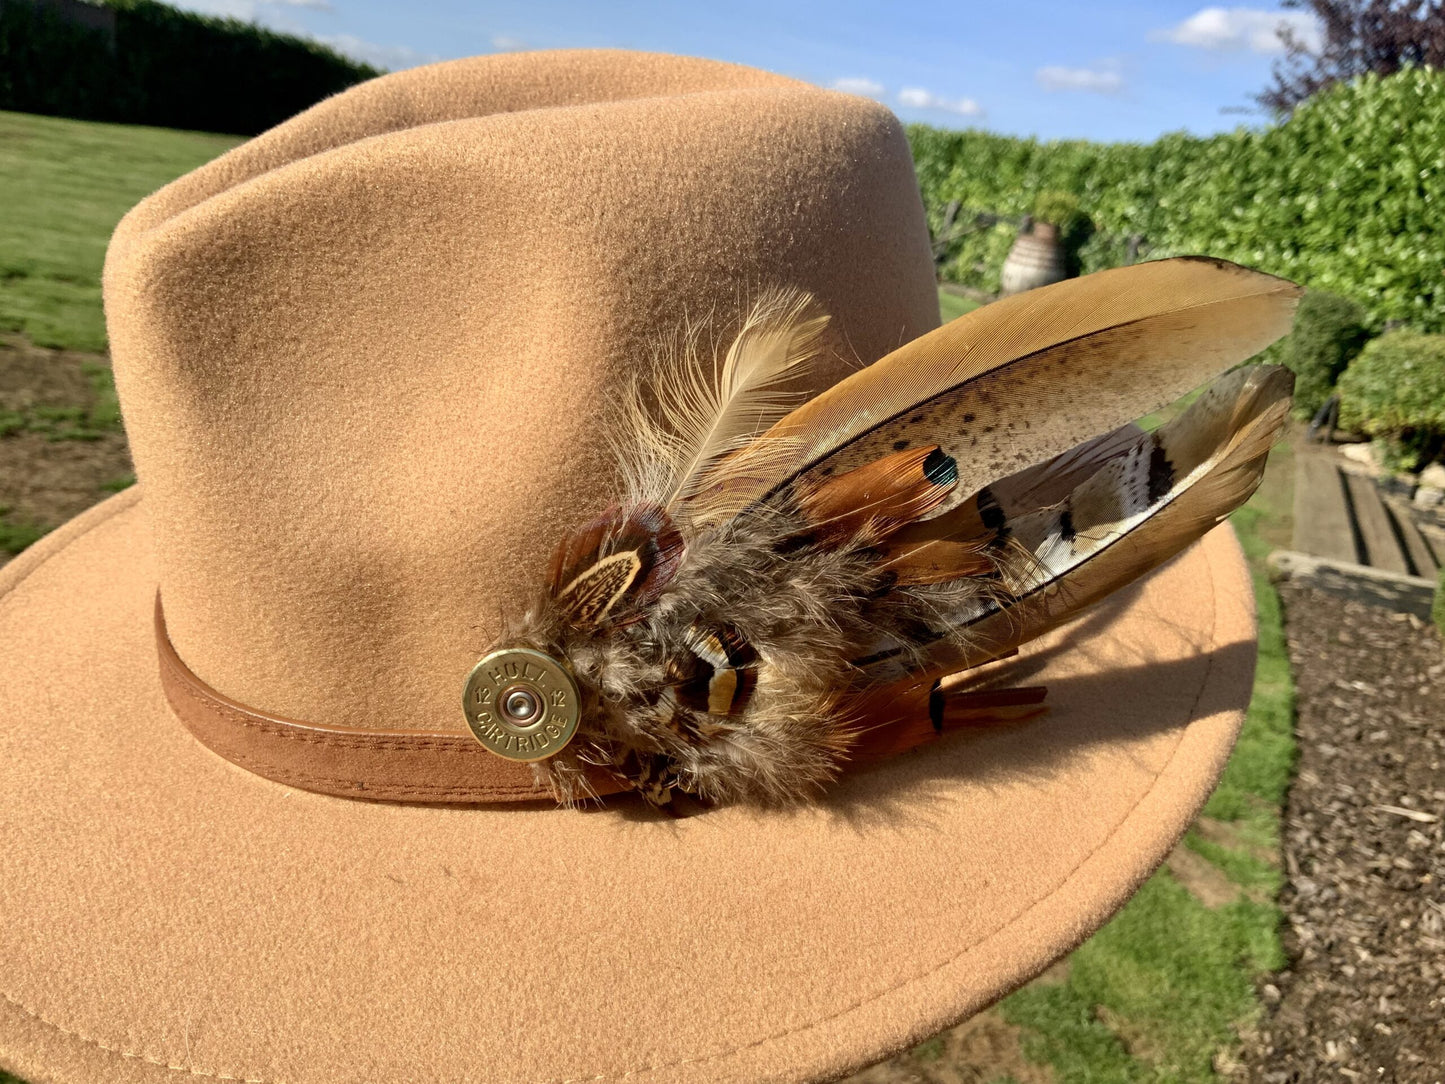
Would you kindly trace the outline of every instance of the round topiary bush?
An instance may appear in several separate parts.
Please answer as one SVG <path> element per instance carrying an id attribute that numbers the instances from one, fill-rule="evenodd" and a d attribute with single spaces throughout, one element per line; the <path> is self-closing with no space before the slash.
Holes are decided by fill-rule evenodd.
<path id="1" fill-rule="evenodd" d="M 1281 345 L 1281 361 L 1295 373 L 1294 409 L 1297 416 L 1308 419 L 1324 404 L 1333 392 L 1338 378 L 1370 338 L 1370 333 L 1365 324 L 1366 315 L 1363 306 L 1348 298 L 1325 291 L 1309 290 L 1299 304 L 1292 333 Z"/>
<path id="2" fill-rule="evenodd" d="M 1397 462 L 1408 469 L 1418 469 L 1445 450 L 1445 335 L 1430 335 L 1407 331 L 1392 332 L 1370 341 L 1338 380 L 1341 425 L 1384 440 L 1396 454 Z"/>

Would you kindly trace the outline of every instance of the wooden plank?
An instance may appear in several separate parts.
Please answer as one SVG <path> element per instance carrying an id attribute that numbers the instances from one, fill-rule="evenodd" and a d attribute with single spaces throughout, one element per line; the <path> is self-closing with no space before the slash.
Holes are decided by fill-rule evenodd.
<path id="1" fill-rule="evenodd" d="M 1302 447 L 1296 454 L 1296 473 L 1293 548 L 1297 551 L 1333 560 L 1365 564 L 1364 556 L 1358 549 L 1340 473 L 1333 458 L 1325 451 Z"/>
<path id="2" fill-rule="evenodd" d="M 1417 525 L 1426 544 L 1431 550 L 1438 565 L 1445 565 L 1445 529 L 1428 523 L 1419 523 Z"/>
<path id="3" fill-rule="evenodd" d="M 1390 518 L 1373 478 L 1353 472 L 1344 472 L 1346 489 L 1365 552 L 1365 558 L 1361 563 L 1370 567 L 1401 574 L 1410 574 L 1409 562 L 1392 527 Z"/>
<path id="4" fill-rule="evenodd" d="M 1412 565 L 1411 574 L 1432 579 L 1438 575 L 1439 562 L 1415 522 L 1408 503 L 1397 497 L 1385 497 L 1386 509 L 1393 520 L 1397 531 L 1404 543 L 1405 549 Z"/>

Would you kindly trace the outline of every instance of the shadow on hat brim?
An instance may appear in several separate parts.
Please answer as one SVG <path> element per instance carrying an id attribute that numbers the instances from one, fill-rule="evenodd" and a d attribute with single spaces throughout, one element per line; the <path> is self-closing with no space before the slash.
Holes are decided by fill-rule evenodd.
<path id="1" fill-rule="evenodd" d="M 203 1078 L 298 1084 L 343 1081 L 737 1081 L 829 1078 L 881 1058 L 977 1011 L 1046 967 L 1104 922 L 1168 853 L 1214 785 L 1244 714 L 1255 660 L 1252 589 L 1235 540 L 1226 527 L 1015 662 L 1022 676 L 1049 685 L 1051 713 L 1027 724 L 964 735 L 845 779 L 820 806 L 774 813 L 732 807 L 672 821 L 625 802 L 590 812 L 535 807 L 441 808 L 352 801 L 285 788 L 220 759 L 194 741 L 170 714 L 159 686 L 150 620 L 157 576 L 143 500 L 132 489 L 57 530 L 0 572 L 0 810 L 5 855 L 0 868 L 0 1064 L 32 1081 L 164 1081 L 183 1073 Z"/>

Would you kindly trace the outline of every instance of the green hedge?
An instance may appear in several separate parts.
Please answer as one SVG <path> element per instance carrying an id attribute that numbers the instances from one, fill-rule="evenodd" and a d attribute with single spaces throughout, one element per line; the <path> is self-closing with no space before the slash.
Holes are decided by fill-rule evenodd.
<path id="1" fill-rule="evenodd" d="M 1139 257 L 1200 253 L 1221 256 L 1362 302 L 1372 327 L 1394 319 L 1428 331 L 1445 330 L 1445 285 L 1440 266 L 1445 243 L 1445 72 L 1416 68 L 1384 78 L 1371 75 L 1336 87 L 1300 107 L 1287 121 L 1262 129 L 1241 129 L 1207 138 L 1171 133 L 1150 144 L 1036 141 L 986 133 L 911 126 L 909 132 L 925 206 L 936 230 L 951 200 L 963 208 L 956 221 L 977 224 L 949 245 L 940 269 L 944 278 L 987 290 L 997 290 L 999 269 L 1021 218 L 1038 192 L 1054 188 L 1076 194 L 1094 229 L 1076 253 L 1085 272 L 1126 262 L 1132 237 L 1141 238 Z"/>
<path id="2" fill-rule="evenodd" d="M 1340 425 L 1385 440 L 1395 454 L 1392 458 L 1408 469 L 1422 465 L 1445 449 L 1445 335 L 1431 335 L 1399 330 L 1372 340 L 1348 367 L 1337 384 L 1340 397 Z"/>
<path id="3" fill-rule="evenodd" d="M 253 24 L 184 12 L 152 0 L 111 0 L 103 6 L 114 12 L 114 31 L 86 26 L 62 14 L 63 9 L 37 0 L 0 0 L 0 109 L 182 129 L 250 135 L 266 130 L 326 97 L 380 72 L 314 42 L 269 31 Z"/>

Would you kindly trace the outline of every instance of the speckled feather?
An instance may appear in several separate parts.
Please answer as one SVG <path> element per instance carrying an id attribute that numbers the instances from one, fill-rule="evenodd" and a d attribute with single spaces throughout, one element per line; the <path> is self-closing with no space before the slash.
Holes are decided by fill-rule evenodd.
<path id="1" fill-rule="evenodd" d="M 961 464 L 956 499 L 961 501 L 985 486 L 1134 420 L 1174 400 L 1260 350 L 1288 330 L 1299 290 L 1290 282 L 1211 258 L 1178 258 L 1105 271 L 1003 299 L 947 323 L 834 386 L 780 419 L 759 447 L 774 437 L 794 445 L 793 460 L 754 491 L 757 497 L 796 478 L 845 471 L 892 451 L 923 445 L 937 445 Z"/>

